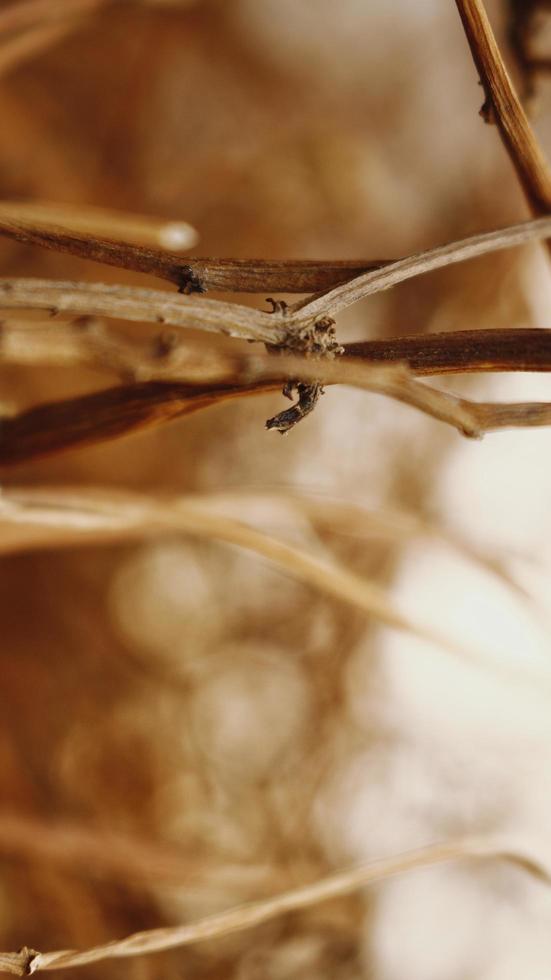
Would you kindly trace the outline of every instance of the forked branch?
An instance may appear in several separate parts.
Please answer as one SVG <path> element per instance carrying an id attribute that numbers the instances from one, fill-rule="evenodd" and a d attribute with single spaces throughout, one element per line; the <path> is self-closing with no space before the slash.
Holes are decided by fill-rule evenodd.
<path id="1" fill-rule="evenodd" d="M 346 384 L 383 395 L 407 404 L 457 429 L 461 434 L 476 438 L 487 432 L 502 428 L 544 426 L 551 424 L 551 403 L 480 403 L 467 400 L 417 381 L 405 365 L 399 363 L 381 366 L 365 363 L 356 358 L 339 359 L 335 361 L 312 361 L 300 356 L 239 355 L 220 357 L 217 377 L 215 362 L 209 353 L 208 370 L 211 380 L 207 383 L 197 380 L 200 373 L 197 360 L 193 367 L 193 380 L 150 381 L 139 384 L 122 385 L 92 394 L 37 406 L 0 422 L 0 465 L 9 465 L 96 443 L 141 430 L 228 400 L 276 390 L 290 380 L 316 384 Z"/>
<path id="2" fill-rule="evenodd" d="M 107 439 L 232 398 L 269 390 L 282 381 L 308 393 L 319 390 L 319 384 L 343 383 L 357 385 L 385 394 L 415 406 L 472 436 L 506 425 L 547 425 L 550 419 L 547 404 L 504 406 L 498 415 L 491 406 L 473 406 L 465 401 L 416 383 L 406 368 L 376 378 L 373 367 L 294 358 L 268 360 L 239 358 L 218 368 L 217 357 L 190 373 L 190 362 L 166 359 L 161 355 L 171 352 L 172 341 L 165 350 L 161 343 L 153 369 L 148 356 L 143 372 L 139 364 L 125 365 L 113 350 L 107 352 L 117 370 L 149 379 L 146 385 L 130 385 L 89 396 L 37 407 L 0 423 L 0 463 L 7 464 Z M 53 283 L 48 280 L 0 279 L 0 307 L 7 309 L 36 309 L 85 317 L 98 316 L 216 332 L 277 347 L 308 352 L 309 339 L 323 325 L 331 331 L 331 315 L 362 298 L 420 274 L 496 250 L 551 235 L 551 216 L 456 242 L 395 262 L 366 274 L 292 310 L 278 305 L 274 313 L 197 297 L 174 297 L 158 291 L 87 283 Z M 383 351 L 376 343 L 373 349 L 374 359 L 411 361 L 424 374 L 439 367 L 453 371 L 454 359 L 433 351 L 433 364 L 422 370 L 423 344 L 409 353 L 405 343 Z M 518 367 L 533 363 L 522 347 L 529 342 L 517 336 L 507 356 L 496 349 L 477 356 L 484 369 L 519 359 Z M 539 334 L 532 337 L 533 351 L 539 346 L 540 362 L 546 364 L 545 339 Z M 99 352 L 89 338 L 82 340 L 82 348 L 90 351 L 91 361 Z M 470 356 L 459 356 L 456 347 L 455 362 L 465 370 Z M 369 355 L 369 351 L 358 346 L 352 353 Z M 299 398 L 298 414 L 304 410 Z"/>
<path id="3" fill-rule="evenodd" d="M 331 314 L 372 293 L 388 288 L 412 277 L 491 252 L 516 246 L 531 240 L 551 236 L 551 221 L 547 219 L 517 225 L 446 244 L 400 260 L 362 259 L 346 261 L 334 260 L 286 260 L 185 258 L 162 249 L 147 248 L 124 241 L 111 240 L 14 217 L 13 210 L 0 207 L 0 234 L 28 244 L 32 244 L 130 270 L 144 273 L 172 282 L 184 293 L 205 292 L 208 288 L 228 292 L 268 293 L 275 291 L 302 293 L 332 291 L 328 296 L 318 297 L 295 313 L 302 321 L 314 313 Z"/>

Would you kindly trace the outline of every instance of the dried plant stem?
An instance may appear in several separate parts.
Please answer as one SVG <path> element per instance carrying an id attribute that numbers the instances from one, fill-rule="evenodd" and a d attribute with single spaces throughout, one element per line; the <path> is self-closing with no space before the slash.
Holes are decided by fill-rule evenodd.
<path id="1" fill-rule="evenodd" d="M 175 383 L 151 382 L 141 384 L 121 386 L 94 394 L 41 405 L 18 414 L 0 419 L 0 465 L 11 465 L 69 450 L 93 445 L 163 423 L 224 401 L 268 390 L 279 390 L 281 383 L 261 387 L 256 383 L 246 386 L 231 384 L 188 385 Z"/>
<path id="2" fill-rule="evenodd" d="M 192 382 L 195 367 L 199 382 L 219 378 L 225 356 L 215 348 L 212 352 L 212 363 L 209 370 L 209 352 L 173 334 L 168 337 L 162 332 L 141 343 L 124 339 L 108 328 L 107 322 L 90 318 L 85 320 L 53 321 L 4 320 L 0 326 L 0 364 L 83 367 L 113 374 L 124 381 L 162 380 L 183 377 Z M 375 364 L 405 364 L 415 376 L 487 372 L 520 371 L 551 372 L 551 329 L 525 328 L 473 330 L 391 337 L 343 344 L 343 357 Z"/>
<path id="3" fill-rule="evenodd" d="M 29 309 L 46 310 L 52 314 L 63 313 L 79 316 L 97 316 L 136 322 L 145 322 L 174 327 L 214 332 L 246 340 L 253 340 L 265 343 L 283 343 L 287 336 L 287 328 L 281 315 L 274 315 L 235 304 L 194 297 L 185 298 L 163 291 L 98 283 L 68 282 L 33 279 L 1 279 L 0 284 L 0 309 Z"/>
<path id="4" fill-rule="evenodd" d="M 111 959 L 124 958 L 167 950 L 249 929 L 282 915 L 308 908 L 315 904 L 354 893 L 371 884 L 391 877 L 434 865 L 462 860 L 506 860 L 518 865 L 537 877 L 549 882 L 548 870 L 507 840 L 463 838 L 410 851 L 398 856 L 389 857 L 323 878 L 311 884 L 284 893 L 269 899 L 242 905 L 186 925 L 150 930 L 83 951 L 67 950 L 43 953 L 25 948 L 18 953 L 0 954 L 0 971 L 22 976 L 41 971 L 76 967 Z"/>
<path id="5" fill-rule="evenodd" d="M 266 533 L 251 524 L 245 497 L 236 517 L 234 506 L 229 514 L 227 501 L 216 495 L 161 497 L 109 489 L 55 487 L 19 488 L 11 487 L 0 496 L 0 553 L 25 552 L 38 548 L 60 548 L 77 545 L 96 545 L 168 535 L 184 534 L 216 541 L 240 548 L 262 557 L 296 580 L 393 629 L 402 631 L 430 646 L 437 656 L 448 655 L 470 664 L 478 671 L 489 669 L 494 681 L 498 679 L 543 699 L 547 708 L 550 694 L 547 678 L 539 669 L 514 670 L 507 664 L 487 663 L 486 653 L 440 633 L 414 614 L 404 615 L 390 595 L 376 583 L 354 574 L 325 553 L 325 549 L 319 554 Z"/>
<path id="6" fill-rule="evenodd" d="M 185 298 L 171 296 L 165 292 L 96 283 L 62 282 L 34 279 L 0 279 L 0 309 L 35 309 L 81 316 L 99 316 L 217 332 L 238 338 L 285 346 L 286 342 L 319 317 L 330 315 L 360 299 L 413 277 L 461 261 L 551 235 L 551 218 L 544 218 L 452 243 L 391 263 L 385 267 L 359 277 L 294 311 L 268 313 L 235 304 L 194 297 Z M 149 251 L 125 244 L 127 250 Z M 167 260 L 166 252 L 158 252 L 163 262 Z"/>
<path id="7" fill-rule="evenodd" d="M 159 356 L 158 365 L 134 366 L 131 376 L 179 379 L 172 384 L 156 381 L 125 387 L 35 408 L 0 423 L 0 464 L 8 464 L 121 435 L 228 399 L 271 389 L 283 380 L 318 383 L 341 383 L 358 385 L 404 401 L 472 436 L 506 425 L 548 425 L 550 412 L 547 405 L 501 406 L 501 413 L 494 412 L 492 406 L 478 406 L 417 383 L 403 366 L 383 375 L 365 365 L 324 362 L 267 360 L 241 358 L 219 371 L 210 364 L 205 374 L 190 373 L 185 354 L 178 362 L 177 351 L 172 361 Z M 551 234 L 551 218 L 544 218 L 451 244 L 394 263 L 360 277 L 294 310 L 279 309 L 271 314 L 245 307 L 201 298 L 170 297 L 159 291 L 84 283 L 53 283 L 48 280 L 0 279 L 0 309 L 36 309 L 81 316 L 97 316 L 204 330 L 283 347 L 300 347 L 302 335 L 329 315 L 368 295 L 430 270 Z M 124 368 L 113 349 L 106 360 L 118 370 Z"/>
<path id="8" fill-rule="evenodd" d="M 452 264 L 551 235 L 551 218 L 542 218 L 442 246 L 389 264 L 385 267 L 359 277 L 294 311 L 268 313 L 231 303 L 196 297 L 178 297 L 156 290 L 105 284 L 17 278 L 0 278 L 0 309 L 35 309 L 81 316 L 99 316 L 217 332 L 237 338 L 284 345 L 287 339 L 320 316 L 331 315 L 360 299 L 413 277 Z M 138 247 L 125 244 L 125 248 L 132 250 Z M 166 253 L 160 251 L 163 261 L 167 259 Z"/>
<path id="9" fill-rule="evenodd" d="M 196 365 L 190 381 L 153 381 L 121 386 L 92 394 L 41 405 L 0 420 L 0 465 L 9 465 L 107 440 L 167 421 L 227 400 L 275 390 L 285 381 L 294 380 L 325 384 L 347 384 L 398 400 L 456 428 L 461 434 L 476 438 L 487 432 L 508 427 L 531 427 L 551 424 L 551 403 L 478 403 L 442 391 L 415 380 L 405 365 L 374 366 L 351 359 L 332 362 L 314 361 L 295 356 L 275 357 L 267 355 L 245 356 L 220 358 L 217 380 L 215 363 L 209 359 L 208 371 L 212 380 L 203 383 L 197 379 L 198 370 Z"/>
<path id="10" fill-rule="evenodd" d="M 301 308 L 301 316 L 334 315 L 349 306 L 375 293 L 392 287 L 411 278 L 492 252 L 522 244 L 537 237 L 549 237 L 551 218 L 540 218 L 530 222 L 475 236 L 461 241 L 448 244 L 402 259 L 360 276 L 311 301 Z"/>
<path id="11" fill-rule="evenodd" d="M 518 596 L 529 597 L 506 568 L 505 558 L 498 553 L 490 554 L 486 546 L 479 548 L 473 541 L 468 541 L 448 527 L 443 527 L 414 513 L 402 510 L 370 509 L 349 499 L 343 500 L 333 495 L 300 492 L 284 486 L 277 491 L 256 491 L 252 493 L 243 490 L 229 491 L 207 495 L 208 500 L 219 500 L 224 504 L 240 503 L 246 507 L 249 497 L 254 506 L 269 499 L 272 514 L 277 514 L 283 505 L 306 516 L 314 528 L 320 528 L 338 535 L 350 536 L 355 539 L 380 540 L 390 543 L 404 544 L 418 538 L 431 538 L 445 543 L 467 560 L 504 583 Z"/>
<path id="12" fill-rule="evenodd" d="M 525 329 L 506 328 L 497 330 L 469 330 L 388 338 L 356 342 L 345 345 L 345 356 L 357 357 L 372 362 L 392 363 L 399 361 L 406 363 L 413 374 L 420 376 L 481 372 L 520 371 L 547 372 L 551 370 L 551 329 L 529 328 Z"/>
<path id="13" fill-rule="evenodd" d="M 479 235 L 399 260 L 308 261 L 286 260 L 186 259 L 159 249 L 146 248 L 126 242 L 98 238 L 83 233 L 77 234 L 50 224 L 40 224 L 12 216 L 12 210 L 0 210 L 0 234 L 30 244 L 34 244 L 123 268 L 149 274 L 176 284 L 183 292 L 202 292 L 209 288 L 230 292 L 266 293 L 272 291 L 299 292 L 318 292 L 337 286 L 332 292 L 297 308 L 293 319 L 304 322 L 309 316 L 320 313 L 331 314 L 372 293 L 388 288 L 414 276 L 494 251 L 511 247 L 551 235 L 551 220 L 542 219 Z"/>
<path id="14" fill-rule="evenodd" d="M 505 147 L 514 166 L 532 212 L 535 216 L 551 212 L 551 171 L 518 97 L 504 63 L 484 8 L 482 0 L 456 0 L 457 5 L 472 55 L 485 91 L 491 119 L 496 122 Z"/>
<path id="15" fill-rule="evenodd" d="M 167 251 L 135 244 L 128 240 L 89 234 L 83 229 L 78 231 L 64 224 L 62 212 L 55 220 L 44 220 L 44 214 L 32 219 L 11 204 L 0 204 L 0 234 L 24 243 L 68 253 L 87 259 L 121 268 L 144 273 L 170 282 L 186 293 L 205 292 L 210 289 L 225 292 L 243 292 L 260 293 L 278 291 L 305 293 L 327 289 L 381 264 L 375 260 L 281 260 L 214 258 L 185 258 Z"/>

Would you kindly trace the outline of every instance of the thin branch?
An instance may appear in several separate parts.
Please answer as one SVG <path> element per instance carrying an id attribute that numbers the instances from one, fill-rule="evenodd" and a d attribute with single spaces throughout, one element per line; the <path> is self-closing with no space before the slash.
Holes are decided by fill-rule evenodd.
<path id="1" fill-rule="evenodd" d="M 173 497 L 148 495 L 111 489 L 54 487 L 22 488 L 10 487 L 0 497 L 0 553 L 25 552 L 38 548 L 58 549 L 69 546 L 98 545 L 166 535 L 184 534 L 220 542 L 251 552 L 267 560 L 293 579 L 337 600 L 391 628 L 402 631 L 429 644 L 439 657 L 445 654 L 469 663 L 478 670 L 490 668 L 493 679 L 497 676 L 520 691 L 525 687 L 548 702 L 549 686 L 541 671 L 514 670 L 507 664 L 488 664 L 485 653 L 441 633 L 428 622 L 412 613 L 404 615 L 391 596 L 376 583 L 350 571 L 323 550 L 316 553 L 252 526 L 246 495 L 241 496 L 236 511 L 235 498 L 228 513 L 228 498 L 217 494 Z"/>
<path id="2" fill-rule="evenodd" d="M 407 364 L 412 373 L 419 376 L 481 372 L 523 371 L 536 372 L 551 372 L 551 329 L 522 328 L 491 330 L 470 330 L 406 336 L 356 342 L 345 345 L 345 357 L 359 357 L 371 362 L 393 363 L 400 361 Z"/>
<path id="3" fill-rule="evenodd" d="M 114 374 L 124 381 L 168 380 L 184 373 L 187 380 L 193 380 L 194 366 L 198 380 L 208 381 L 220 377 L 222 353 L 214 349 L 210 374 L 207 349 L 198 349 L 174 333 L 161 332 L 143 342 L 129 341 L 115 334 L 106 322 L 92 318 L 78 318 L 73 320 L 21 321 L 11 319 L 0 322 L 0 363 L 37 366 L 80 366 Z M 402 336 L 353 342 L 342 345 L 344 360 L 351 357 L 374 364 L 406 364 L 413 375 L 419 376 L 487 372 L 551 372 L 551 329 L 531 328 L 505 328 L 489 330 L 471 330 Z"/>
<path id="4" fill-rule="evenodd" d="M 183 293 L 202 292 L 209 288 L 230 292 L 266 293 L 272 291 L 299 292 L 322 292 L 337 285 L 333 291 L 296 308 L 293 320 L 300 322 L 320 313 L 331 314 L 370 294 L 397 284 L 405 280 L 445 266 L 551 235 L 551 219 L 528 222 L 444 245 L 400 260 L 354 260 L 350 261 L 230 259 L 185 258 L 165 251 L 142 247 L 124 242 L 71 232 L 50 224 L 40 224 L 10 217 L 11 211 L 0 212 L 0 234 L 27 243 L 49 248 L 118 267 L 149 274 L 176 284 Z M 69 284 L 59 284 L 67 289 Z"/>
<path id="5" fill-rule="evenodd" d="M 451 243 L 399 260 L 379 269 L 362 275 L 303 306 L 300 311 L 301 316 L 334 315 L 349 306 L 368 296 L 396 285 L 411 278 L 489 253 L 523 244 L 530 240 L 551 237 L 551 218 L 541 218 L 504 229 L 478 235 L 457 242 Z"/>
<path id="6" fill-rule="evenodd" d="M 16 279 L 0 279 L 0 309 L 34 309 L 48 311 L 52 314 L 65 313 L 78 316 L 95 316 L 213 332 L 241 339 L 276 344 L 285 342 L 288 334 L 287 324 L 281 314 L 271 314 L 236 304 L 195 297 L 183 298 L 164 291 L 97 283 L 65 282 L 47 280 L 14 278 Z"/>
<path id="7" fill-rule="evenodd" d="M 502 58 L 483 5 L 482 0 L 456 0 L 457 5 L 472 55 L 484 89 L 491 120 L 496 122 L 505 147 L 513 164 L 531 210 L 534 216 L 548 214 L 551 210 L 551 170 L 517 95 Z"/>
<path id="8" fill-rule="evenodd" d="M 351 385 L 398 400 L 456 428 L 461 434 L 476 438 L 489 431 L 509 427 L 543 426 L 551 424 L 551 403 L 477 403 L 439 390 L 415 380 L 405 365 L 370 365 L 352 358 L 333 361 L 316 361 L 297 356 L 245 355 L 237 356 L 223 355 L 219 361 L 217 381 L 200 382 L 200 362 L 194 363 L 191 383 L 182 380 L 151 381 L 130 385 L 123 385 L 92 394 L 41 405 L 0 421 L 0 465 L 9 465 L 100 442 L 156 425 L 227 400 L 275 390 L 285 381 Z M 210 377 L 216 378 L 216 363 L 211 351 L 206 366 Z"/>
<path id="9" fill-rule="evenodd" d="M 308 260 L 284 259 L 278 260 L 217 258 L 190 258 L 186 264 L 183 292 L 215 290 L 225 292 L 243 292 L 250 293 L 281 292 L 298 293 L 323 292 L 364 272 L 389 264 L 392 260 L 367 259 L 343 260 Z"/>
<path id="10" fill-rule="evenodd" d="M 144 273 L 173 283 L 184 293 L 205 292 L 210 289 L 225 292 L 240 292 L 261 293 L 275 291 L 302 293 L 322 291 L 346 281 L 367 270 L 379 267 L 382 263 L 376 260 L 289 260 L 184 258 L 166 251 L 133 244 L 127 240 L 117 239 L 115 230 L 107 236 L 87 233 L 86 226 L 79 229 L 75 220 L 68 225 L 61 210 L 56 219 L 40 212 L 34 220 L 14 205 L 0 204 L 0 234 L 26 244 L 35 245 L 121 268 Z"/>
<path id="11" fill-rule="evenodd" d="M 402 368 L 401 375 L 367 376 L 363 365 L 345 365 L 345 374 L 339 366 L 324 361 L 323 370 L 298 360 L 262 362 L 242 359 L 229 374 L 227 362 L 221 379 L 210 363 L 205 375 L 195 371 L 192 378 L 185 362 L 175 371 L 174 364 L 160 365 L 148 377 L 180 377 L 173 385 L 158 383 L 126 387 L 40 407 L 2 421 L 0 432 L 0 463 L 12 463 L 76 446 L 87 445 L 202 408 L 221 400 L 273 389 L 276 379 L 304 383 L 347 383 L 388 394 L 455 426 L 466 435 L 477 435 L 497 424 L 548 424 L 546 405 L 513 406 L 498 419 L 491 416 L 491 406 L 481 415 L 469 403 L 418 384 Z M 370 273 L 315 300 L 293 313 L 278 308 L 274 314 L 208 299 L 173 297 L 159 291 L 84 283 L 53 283 L 48 280 L 0 279 L 0 307 L 7 309 L 37 309 L 80 316 L 99 316 L 204 330 L 299 350 L 306 335 L 328 311 L 333 312 L 369 294 L 419 274 L 501 248 L 509 247 L 551 233 L 551 217 L 453 243 L 392 264 L 387 268 Z"/>
<path id="12" fill-rule="evenodd" d="M 435 539 L 446 544 L 481 570 L 497 578 L 515 593 L 530 601 L 530 597 L 506 567 L 505 556 L 497 552 L 490 554 L 486 546 L 481 548 L 473 541 L 468 541 L 450 528 L 421 517 L 417 514 L 403 510 L 387 509 L 370 509 L 352 499 L 343 500 L 333 494 L 297 491 L 284 486 L 276 490 L 256 490 L 252 492 L 239 489 L 208 494 L 208 499 L 231 504 L 237 501 L 242 505 L 250 499 L 253 506 L 259 501 L 269 501 L 272 512 L 278 514 L 278 526 L 282 506 L 305 515 L 314 528 L 321 528 L 332 533 L 352 537 L 356 540 L 361 538 L 403 544 L 416 538 Z"/>
<path id="13" fill-rule="evenodd" d="M 163 951 L 246 930 L 285 914 L 309 908 L 314 904 L 352 894 L 375 882 L 385 880 L 394 875 L 408 873 L 416 869 L 461 860 L 506 860 L 519 866 L 549 884 L 548 870 L 507 840 L 464 839 L 435 844 L 337 873 L 266 900 L 249 903 L 209 916 L 191 924 L 150 930 L 83 951 L 67 950 L 48 953 L 41 953 L 25 948 L 18 953 L 0 955 L 0 970 L 20 976 L 41 971 L 76 967 L 115 958 L 123 958 Z"/>
<path id="14" fill-rule="evenodd" d="M 125 286 L 19 278 L 0 278 L 0 309 L 35 309 L 80 316 L 104 316 L 112 318 L 217 332 L 238 338 L 282 345 L 293 335 L 320 316 L 331 314 L 364 297 L 395 285 L 405 280 L 445 266 L 551 235 L 551 218 L 543 218 L 445 245 L 392 263 L 385 268 L 366 274 L 307 304 L 297 311 L 268 313 L 235 304 L 197 297 L 175 297 L 162 291 Z M 162 260 L 167 260 L 167 253 L 161 252 Z"/>

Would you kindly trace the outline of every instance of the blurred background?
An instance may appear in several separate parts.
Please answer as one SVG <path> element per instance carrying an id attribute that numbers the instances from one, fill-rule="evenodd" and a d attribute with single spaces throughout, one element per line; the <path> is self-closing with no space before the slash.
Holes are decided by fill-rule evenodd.
<path id="1" fill-rule="evenodd" d="M 3 487 L 72 484 L 182 493 L 236 490 L 270 495 L 246 516 L 384 585 L 403 609 L 477 653 L 464 661 L 404 633 L 395 633 L 293 580 L 254 556 L 220 544 L 175 536 L 138 543 L 13 555 L 0 561 L 0 948 L 68 948 L 104 942 L 139 929 L 185 921 L 312 880 L 336 868 L 462 834 L 512 833 L 551 861 L 551 592 L 550 431 L 503 432 L 476 443 L 402 405 L 365 392 L 332 387 L 314 412 L 286 438 L 265 431 L 263 421 L 283 406 L 277 394 L 220 406 L 144 434 L 4 471 Z M 28 3 L 0 5 L 0 198 L 108 207 L 190 223 L 198 233 L 197 255 L 276 258 L 391 258 L 529 217 L 497 132 L 478 117 L 482 96 L 453 0 L 339 0 L 166 0 L 64 3 L 66 19 L 1 34 L 3 14 Z M 83 969 L 81 976 L 146 980 L 168 977 L 292 980 L 404 980 L 548 980 L 551 898 L 547 886 L 497 861 L 422 871 L 225 939 L 159 955 Z M 444 270 L 366 300 L 338 318 L 340 341 L 442 330 L 550 325 L 549 259 L 536 244 Z M 290 490 L 387 514 L 410 513 L 427 529 L 414 537 L 315 526 L 297 512 L 291 521 L 273 501 Z M 160 286 L 153 279 L 1 240 L 0 274 Z M 111 385 L 99 373 L 3 367 L 0 400 L 22 406 Z M 543 375 L 446 378 L 446 387 L 479 399 L 551 399 L 551 384 Z M 509 4 L 486 4 L 511 69 L 521 85 L 508 42 Z M 536 127 L 551 150 L 549 89 L 544 78 L 537 86 Z M 266 308 L 263 297 L 237 298 Z"/>

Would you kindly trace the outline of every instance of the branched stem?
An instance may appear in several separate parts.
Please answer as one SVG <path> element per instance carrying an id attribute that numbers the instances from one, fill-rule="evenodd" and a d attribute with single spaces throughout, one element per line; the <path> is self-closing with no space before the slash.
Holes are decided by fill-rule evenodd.
<path id="1" fill-rule="evenodd" d="M 474 236 L 398 260 L 289 260 L 185 258 L 162 249 L 147 248 L 127 242 L 106 239 L 13 217 L 13 208 L 0 208 L 0 234 L 28 244 L 32 244 L 130 270 L 145 273 L 173 283 L 184 293 L 200 293 L 212 289 L 228 292 L 268 293 L 274 291 L 297 293 L 320 292 L 325 295 L 312 297 L 311 302 L 296 305 L 295 316 L 304 321 L 312 313 L 331 314 L 366 296 L 418 275 L 502 249 L 510 248 L 534 240 L 551 236 L 551 220 L 529 222 Z"/>
<path id="2" fill-rule="evenodd" d="M 0 421 L 0 465 L 9 465 L 118 437 L 228 400 L 276 390 L 290 380 L 314 384 L 346 384 L 384 395 L 409 405 L 457 429 L 463 436 L 478 437 L 489 431 L 509 427 L 551 425 L 551 405 L 547 403 L 490 404 L 473 402 L 416 381 L 406 365 L 398 363 L 382 365 L 368 364 L 356 358 L 342 358 L 335 361 L 312 361 L 304 357 L 259 355 L 221 356 L 217 366 L 211 351 L 207 365 L 210 381 L 198 381 L 201 374 L 198 362 L 194 363 L 191 380 L 155 380 L 112 388 L 89 395 L 41 405 Z"/>
<path id="3" fill-rule="evenodd" d="M 51 342 L 66 346 L 60 360 L 63 364 L 72 358 L 114 371 L 123 377 L 148 379 L 145 387 L 132 385 L 80 398 L 38 407 L 0 423 L 0 462 L 11 463 L 114 437 L 227 399 L 272 389 L 277 381 L 296 387 L 306 383 L 317 393 L 322 383 L 358 384 L 407 402 L 454 426 L 467 435 L 477 435 L 493 427 L 496 416 L 473 414 L 462 401 L 416 384 L 408 371 L 384 381 L 356 373 L 369 367 L 297 358 L 257 360 L 244 358 L 221 366 L 215 351 L 211 360 L 192 369 L 188 352 L 178 351 L 178 343 L 161 341 L 140 360 L 123 345 L 112 344 L 109 337 L 82 329 L 80 342 L 63 334 L 55 325 Z M 278 304 L 272 313 L 198 297 L 175 297 L 159 291 L 93 283 L 61 283 L 48 280 L 0 279 L 0 308 L 44 310 L 81 317 L 104 317 L 210 331 L 308 353 L 304 339 L 332 329 L 332 314 L 366 296 L 423 273 L 500 249 L 551 235 L 551 216 L 453 243 L 393 263 L 359 277 L 293 310 Z M 547 338 L 539 332 L 511 337 L 508 351 L 497 348 L 495 339 L 486 336 L 485 342 L 469 340 L 470 352 L 448 341 L 431 350 L 431 338 L 410 349 L 406 338 L 385 349 L 373 341 L 372 360 L 408 361 L 421 372 L 468 370 L 473 363 L 479 369 L 525 368 L 536 360 L 543 371 L 548 360 Z M 502 417 L 499 425 L 549 425 L 547 406 L 529 406 Z M 4 327 L 4 349 L 13 356 L 18 341 L 17 330 Z M 286 430 L 289 419 L 278 416 L 275 427 Z M 363 345 L 350 352 L 370 357 L 370 351 Z M 533 355 L 525 352 L 531 342 Z M 307 396 L 307 409 L 314 400 Z M 34 356 L 30 347 L 27 361 Z"/>

